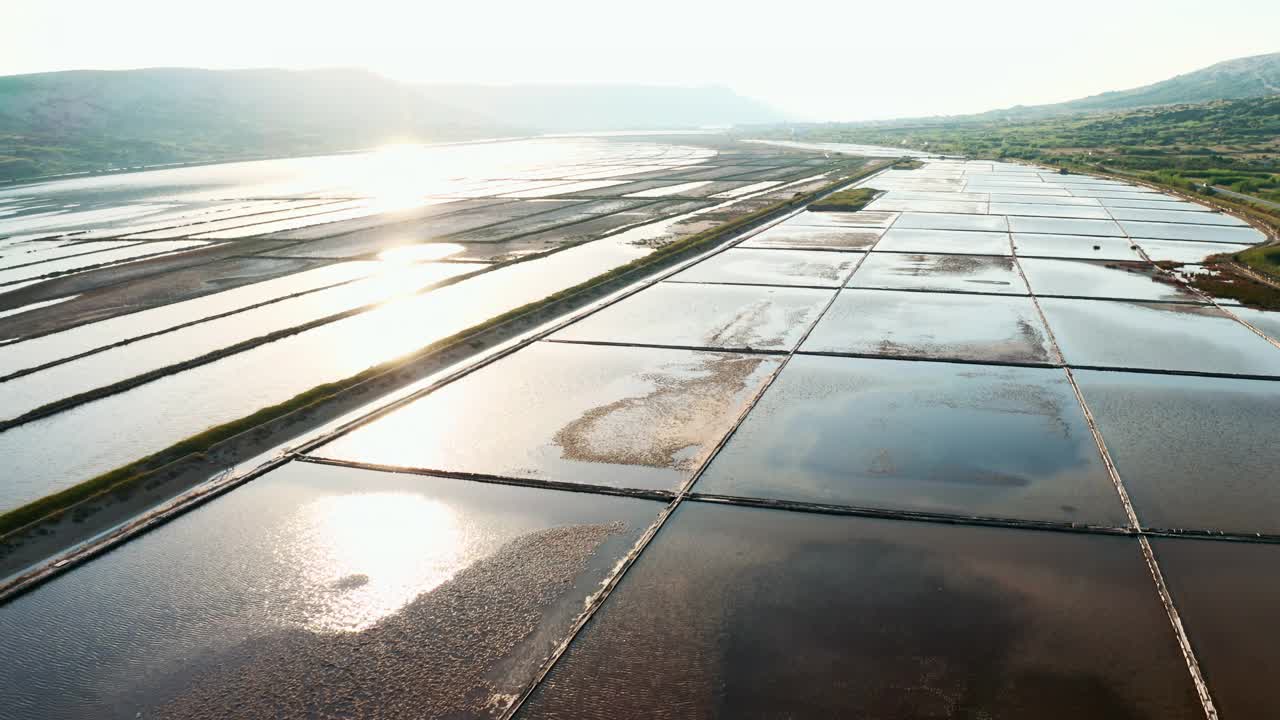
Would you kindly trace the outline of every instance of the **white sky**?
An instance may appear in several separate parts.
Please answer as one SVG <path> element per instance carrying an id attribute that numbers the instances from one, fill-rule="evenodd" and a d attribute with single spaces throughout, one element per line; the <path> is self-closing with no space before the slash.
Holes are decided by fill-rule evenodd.
<path id="1" fill-rule="evenodd" d="M 1051 102 L 1154 82 L 1222 60 L 1280 50 L 1280 3 L 1275 0 L 1125 0 L 938 2 L 915 0 L 751 3 L 659 0 L 624 3 L 576 0 L 501 3 L 368 0 L 350 4 L 261 0 L 184 3 L 171 0 L 4 0 L 0 18 L 0 75 L 77 68 L 116 69 L 155 66 L 236 67 L 365 67 L 400 79 L 439 82 L 522 83 L 632 82 L 692 85 L 721 84 L 770 103 L 795 119 L 846 120 L 974 112 L 1012 105 Z"/>

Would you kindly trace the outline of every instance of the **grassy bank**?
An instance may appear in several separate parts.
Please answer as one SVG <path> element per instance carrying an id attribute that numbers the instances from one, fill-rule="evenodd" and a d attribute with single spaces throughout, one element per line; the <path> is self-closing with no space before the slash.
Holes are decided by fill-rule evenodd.
<path id="1" fill-rule="evenodd" d="M 870 188 L 855 188 L 834 193 L 819 201 L 812 203 L 808 208 L 813 211 L 834 212 L 854 212 L 862 209 L 878 195 L 881 191 Z"/>
<path id="2" fill-rule="evenodd" d="M 110 493 L 124 494 L 142 485 L 162 471 L 189 459 L 198 459 L 212 448 L 285 416 L 317 406 L 374 379 L 449 348 L 473 342 L 482 335 L 538 312 L 568 312 L 574 300 L 607 290 L 619 289 L 661 269 L 708 250 L 742 232 L 821 197 L 839 187 L 880 170 L 886 163 L 875 163 L 809 193 L 801 194 L 672 243 L 650 254 L 544 298 L 515 309 L 400 358 L 373 367 L 347 378 L 315 387 L 278 404 L 259 410 L 248 416 L 211 428 L 146 457 L 0 515 L 0 537 L 11 534 L 42 520 L 59 518 L 79 503 Z"/>

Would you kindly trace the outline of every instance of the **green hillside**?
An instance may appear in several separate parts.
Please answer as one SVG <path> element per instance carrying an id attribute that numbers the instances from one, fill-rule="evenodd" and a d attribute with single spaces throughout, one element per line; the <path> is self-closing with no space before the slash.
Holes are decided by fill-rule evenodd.
<path id="1" fill-rule="evenodd" d="M 1126 90 L 1108 92 L 1062 103 L 1034 106 L 1022 106 L 985 113 L 978 117 L 989 118 L 1024 119 L 1093 112 L 1114 111 L 1173 104 L 1197 104 L 1215 101 L 1262 97 L 1280 94 L 1280 52 L 1263 55 L 1233 59 L 1149 85 Z"/>
<path id="2" fill-rule="evenodd" d="M 1105 166 L 1110 169 L 1142 174 L 1182 188 L 1202 181 L 1280 202 L 1280 94 L 1266 97 L 1042 119 L 1000 120 L 978 117 L 866 124 L 827 124 L 772 128 L 755 134 L 814 141 L 857 143 L 909 147 L 947 154 L 1003 159 L 1022 159 L 1052 164 Z"/>

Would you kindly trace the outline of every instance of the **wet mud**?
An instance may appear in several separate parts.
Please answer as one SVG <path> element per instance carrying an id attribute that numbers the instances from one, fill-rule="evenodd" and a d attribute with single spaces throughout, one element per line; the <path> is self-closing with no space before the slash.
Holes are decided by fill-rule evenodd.
<path id="1" fill-rule="evenodd" d="M 624 398 L 590 409 L 555 433 L 552 440 L 561 448 L 565 458 L 582 462 L 636 465 L 691 472 L 701 465 L 714 444 L 711 440 L 724 432 L 726 399 L 735 398 L 755 386 L 755 377 L 765 359 L 759 357 L 724 354 L 701 354 L 692 371 L 684 370 L 678 373 L 647 373 L 640 376 L 653 387 L 641 396 Z M 633 428 L 647 428 L 648 432 L 636 433 Z"/>

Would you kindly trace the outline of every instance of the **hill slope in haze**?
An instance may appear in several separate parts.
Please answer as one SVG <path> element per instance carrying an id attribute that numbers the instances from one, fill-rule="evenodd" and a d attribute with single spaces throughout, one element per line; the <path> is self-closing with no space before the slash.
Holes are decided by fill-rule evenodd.
<path id="1" fill-rule="evenodd" d="M 1126 90 L 1107 92 L 1062 103 L 1034 106 L 1022 106 L 981 114 L 982 118 L 1011 117 L 1020 119 L 1092 112 L 1122 110 L 1161 105 L 1206 103 L 1213 101 L 1263 97 L 1280 93 L 1280 52 L 1263 55 L 1233 59 L 1149 85 Z"/>
<path id="2" fill-rule="evenodd" d="M 355 148 L 400 136 L 427 139 L 465 138 L 468 130 L 491 131 L 491 123 L 434 102 L 410 88 L 368 72 L 349 70 L 303 71 L 214 71 L 190 69 L 148 69 L 133 71 L 73 71 L 0 78 L 0 178 L 234 157 L 294 154 Z"/>
<path id="3" fill-rule="evenodd" d="M 293 155 L 370 147 L 389 142 L 443 141 L 564 131 L 684 127 L 778 120 L 769 108 L 724 89 L 635 86 L 424 86 L 402 83 L 363 70 L 212 70 L 161 68 L 125 71 L 76 71 L 0 77 L 0 180 L 46 174 L 254 156 Z"/>

